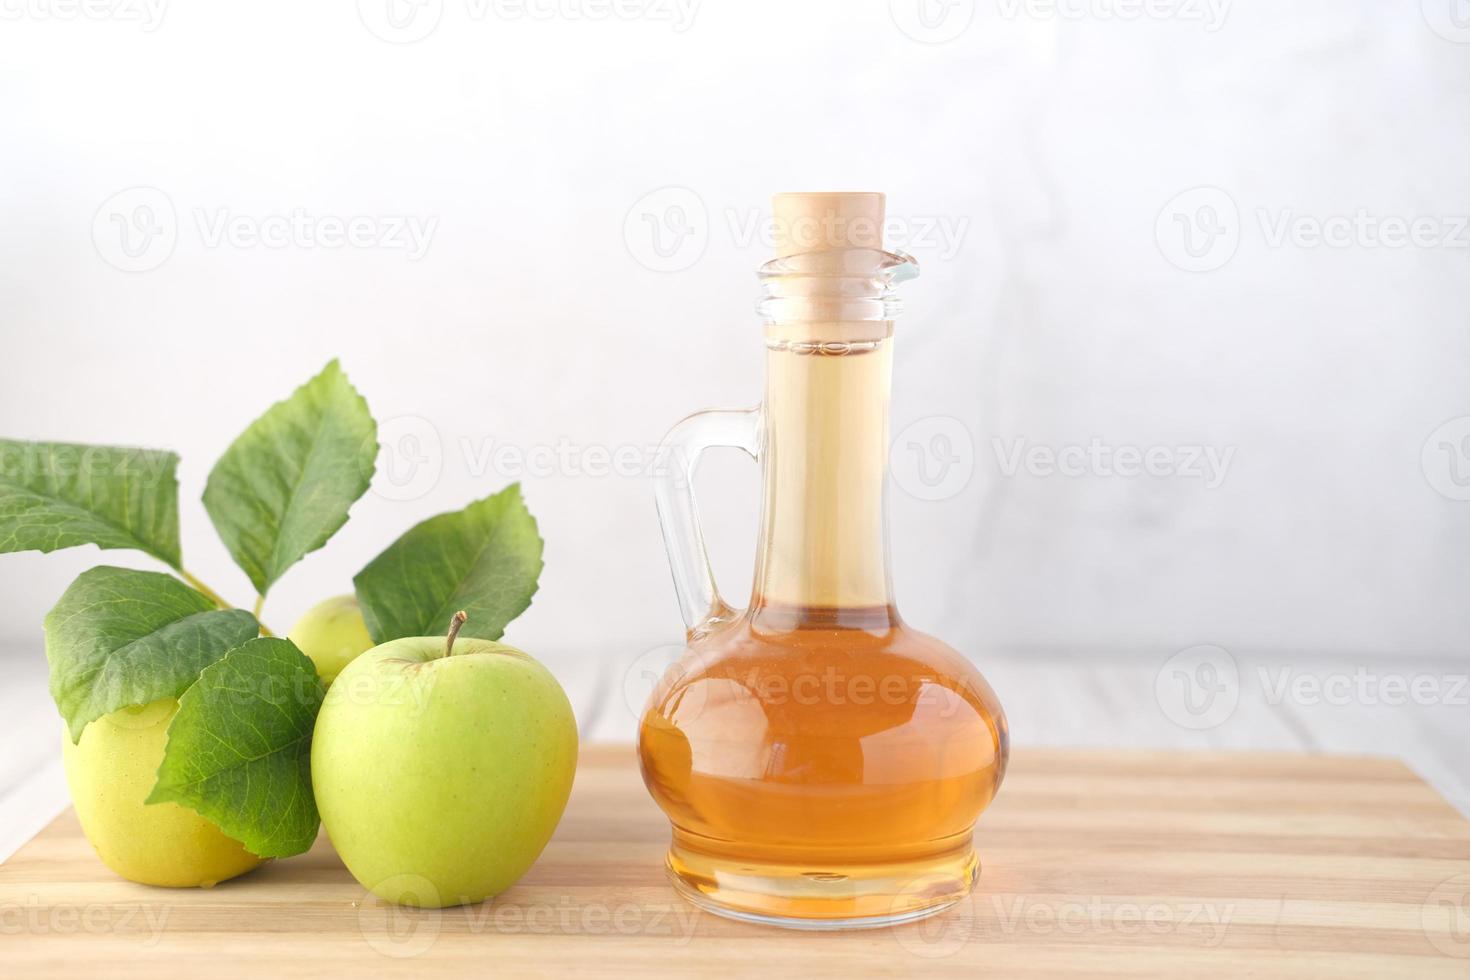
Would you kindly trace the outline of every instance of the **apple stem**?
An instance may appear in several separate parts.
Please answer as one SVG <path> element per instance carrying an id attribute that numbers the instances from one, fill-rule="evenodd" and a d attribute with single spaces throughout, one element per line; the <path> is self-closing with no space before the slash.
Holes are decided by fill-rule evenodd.
<path id="1" fill-rule="evenodd" d="M 448 629 L 445 656 L 448 657 L 452 655 L 453 646 L 462 627 L 467 620 L 467 613 L 462 610 L 455 612 L 452 618 Z"/>

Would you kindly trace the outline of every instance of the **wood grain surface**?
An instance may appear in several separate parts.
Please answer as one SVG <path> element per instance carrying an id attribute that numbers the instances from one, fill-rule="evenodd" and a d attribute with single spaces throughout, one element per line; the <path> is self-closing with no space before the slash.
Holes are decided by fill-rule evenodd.
<path id="1" fill-rule="evenodd" d="M 585 748 L 568 813 L 543 857 L 523 881 L 492 903 L 440 912 L 383 907 L 351 880 L 323 836 L 312 851 L 208 890 L 159 890 L 120 880 L 98 862 L 69 811 L 0 867 L 0 975 L 116 977 L 209 976 L 708 975 L 827 976 L 936 973 L 975 976 L 1202 976 L 1470 977 L 1470 824 L 1402 764 L 1391 760 L 1286 754 L 1017 751 L 1002 794 L 976 830 L 985 869 L 974 897 L 943 917 L 900 928 L 837 934 L 800 933 L 741 924 L 697 912 L 676 898 L 661 875 L 668 825 L 644 792 L 630 746 Z"/>

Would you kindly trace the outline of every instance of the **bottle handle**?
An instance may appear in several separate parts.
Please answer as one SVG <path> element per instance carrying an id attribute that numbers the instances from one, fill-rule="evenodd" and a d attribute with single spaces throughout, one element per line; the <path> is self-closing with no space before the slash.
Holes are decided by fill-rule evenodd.
<path id="1" fill-rule="evenodd" d="M 671 429 L 659 447 L 654 479 L 657 508 L 680 610 L 690 638 L 702 635 L 739 614 L 720 597 L 714 580 L 699 521 L 692 481 L 701 455 L 709 448 L 740 448 L 756 460 L 760 460 L 761 410 L 759 406 L 748 410 L 707 410 L 690 415 Z"/>

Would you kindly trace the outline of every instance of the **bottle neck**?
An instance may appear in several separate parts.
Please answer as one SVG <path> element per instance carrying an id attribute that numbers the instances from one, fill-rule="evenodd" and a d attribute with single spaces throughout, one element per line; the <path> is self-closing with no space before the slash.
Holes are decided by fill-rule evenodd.
<path id="1" fill-rule="evenodd" d="M 867 323 L 868 340 L 839 343 L 790 342 L 776 330 L 767 330 L 767 386 L 763 409 L 764 505 L 751 614 L 754 625 L 775 629 L 821 626 L 881 629 L 897 624 L 888 567 L 885 506 L 888 447 L 888 410 L 891 382 L 891 324 Z"/>

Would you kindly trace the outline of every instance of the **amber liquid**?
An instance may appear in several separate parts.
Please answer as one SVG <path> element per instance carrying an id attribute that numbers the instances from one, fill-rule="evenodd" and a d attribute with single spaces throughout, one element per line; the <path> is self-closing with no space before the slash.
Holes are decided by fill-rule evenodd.
<path id="1" fill-rule="evenodd" d="M 676 884 L 693 900 L 716 911 L 759 920 L 883 924 L 926 913 L 965 895 L 977 872 L 971 828 L 1000 785 L 1008 753 L 1007 725 L 995 695 L 971 663 L 944 643 L 905 626 L 892 605 L 886 562 L 883 511 L 891 340 L 824 351 L 773 345 L 768 360 L 763 532 L 753 602 L 737 619 L 694 634 L 684 656 L 661 680 L 642 719 L 639 748 L 645 782 L 674 825 L 669 867 Z"/>

